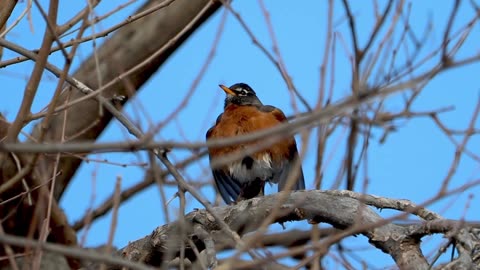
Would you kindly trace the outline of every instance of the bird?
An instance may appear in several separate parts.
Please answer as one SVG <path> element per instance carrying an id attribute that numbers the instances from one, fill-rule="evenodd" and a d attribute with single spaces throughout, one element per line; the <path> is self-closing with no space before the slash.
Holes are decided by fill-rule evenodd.
<path id="1" fill-rule="evenodd" d="M 284 190 L 291 174 L 296 176 L 295 183 L 291 186 L 292 190 L 305 190 L 305 182 L 295 138 L 292 136 L 281 140 L 268 147 L 229 163 L 212 167 L 212 161 L 219 160 L 223 157 L 259 144 L 262 140 L 220 147 L 208 147 L 209 159 L 215 184 L 219 193 L 226 204 L 230 204 L 264 195 L 264 187 L 266 182 L 278 184 L 278 191 Z M 270 105 L 264 105 L 257 96 L 255 91 L 248 85 L 244 83 L 236 83 L 229 87 L 220 84 L 219 87 L 225 92 L 224 111 L 217 118 L 216 123 L 206 132 L 206 141 L 243 135 L 270 128 L 288 121 L 284 113 L 279 109 Z M 294 173 L 290 172 L 294 170 L 299 170 Z"/>

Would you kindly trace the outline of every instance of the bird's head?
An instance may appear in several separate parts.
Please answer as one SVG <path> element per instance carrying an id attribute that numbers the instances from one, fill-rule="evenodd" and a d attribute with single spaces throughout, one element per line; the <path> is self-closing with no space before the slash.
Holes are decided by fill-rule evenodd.
<path id="1" fill-rule="evenodd" d="M 256 95 L 255 91 L 248 85 L 244 83 L 238 83 L 228 87 L 224 85 L 219 85 L 221 89 L 225 91 L 226 95 L 224 107 L 226 107 L 231 104 L 241 105 L 263 105 L 259 99 Z"/>

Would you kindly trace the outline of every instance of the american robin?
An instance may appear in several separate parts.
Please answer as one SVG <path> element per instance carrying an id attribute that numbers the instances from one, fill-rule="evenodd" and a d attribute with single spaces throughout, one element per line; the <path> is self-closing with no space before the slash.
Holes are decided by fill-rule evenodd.
<path id="1" fill-rule="evenodd" d="M 263 195 L 265 182 L 278 183 L 278 191 L 283 190 L 293 169 L 299 169 L 295 174 L 297 178 L 292 190 L 298 190 L 305 189 L 304 178 L 299 159 L 298 152 L 294 136 L 283 139 L 267 148 L 228 164 L 212 168 L 214 179 L 218 190 L 223 199 L 227 204 Z M 226 93 L 223 113 L 219 115 L 214 126 L 209 129 L 206 135 L 206 140 L 238 136 L 272 127 L 287 121 L 283 112 L 274 106 L 263 105 L 252 88 L 244 83 L 238 83 L 229 87 L 219 85 Z M 223 147 L 212 147 L 208 148 L 210 161 L 219 159 L 223 156 L 244 150 L 249 146 L 258 145 L 260 140 Z"/>

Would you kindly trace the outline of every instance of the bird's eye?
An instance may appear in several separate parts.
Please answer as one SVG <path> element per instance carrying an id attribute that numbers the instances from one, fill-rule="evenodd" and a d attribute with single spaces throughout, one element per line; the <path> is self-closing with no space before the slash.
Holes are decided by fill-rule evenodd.
<path id="1" fill-rule="evenodd" d="M 244 89 L 242 89 L 239 94 L 241 96 L 248 96 L 248 91 Z"/>

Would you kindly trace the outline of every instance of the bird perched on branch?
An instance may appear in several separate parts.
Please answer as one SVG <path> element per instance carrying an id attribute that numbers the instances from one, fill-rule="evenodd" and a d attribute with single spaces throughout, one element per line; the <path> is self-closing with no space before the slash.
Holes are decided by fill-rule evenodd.
<path id="1" fill-rule="evenodd" d="M 245 143 L 240 143 L 222 147 L 209 147 L 209 157 L 216 186 L 222 198 L 227 204 L 263 195 L 265 182 L 278 183 L 278 191 L 284 190 L 287 186 L 293 190 L 300 190 L 305 189 L 304 178 L 295 140 L 293 136 L 280 140 L 268 146 L 262 147 L 262 140 L 256 140 Z M 283 112 L 274 106 L 263 105 L 252 88 L 244 83 L 238 83 L 228 87 L 220 85 L 226 94 L 224 112 L 218 116 L 216 124 L 208 130 L 206 137 L 207 141 L 212 139 L 229 138 L 243 135 L 265 129 L 271 128 L 287 121 Z M 237 153 L 240 157 L 232 162 L 222 163 L 222 159 Z M 255 147 L 254 153 L 245 153 Z M 213 163 L 219 164 L 212 167 Z"/>

